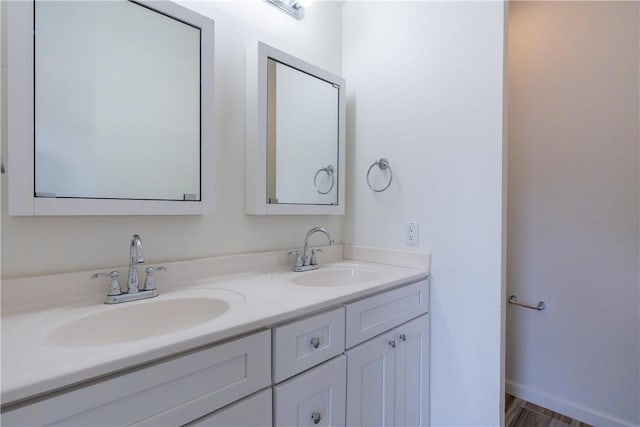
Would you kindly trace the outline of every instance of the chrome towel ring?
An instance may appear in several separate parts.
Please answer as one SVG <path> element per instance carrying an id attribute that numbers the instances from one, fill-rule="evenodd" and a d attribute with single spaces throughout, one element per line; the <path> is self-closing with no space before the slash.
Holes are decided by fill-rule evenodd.
<path id="1" fill-rule="evenodd" d="M 333 188 L 335 184 L 335 179 L 334 174 L 335 168 L 331 165 L 328 166 L 323 168 L 319 169 L 316 173 L 314 177 L 314 187 L 318 193 L 324 195 L 330 193 Z M 326 191 L 321 191 L 317 183 L 317 180 L 318 176 L 321 172 L 325 172 L 331 179 L 331 183 L 330 188 Z"/>
<path id="2" fill-rule="evenodd" d="M 389 188 L 392 182 L 393 178 L 393 174 L 388 159 L 382 158 L 373 163 L 369 168 L 367 172 L 366 179 L 368 185 L 371 190 L 375 192 L 382 192 Z M 374 166 L 378 166 L 379 169 L 383 171 L 387 169 L 389 170 L 389 179 L 387 184 L 382 188 L 374 188 L 370 181 L 370 173 Z"/>

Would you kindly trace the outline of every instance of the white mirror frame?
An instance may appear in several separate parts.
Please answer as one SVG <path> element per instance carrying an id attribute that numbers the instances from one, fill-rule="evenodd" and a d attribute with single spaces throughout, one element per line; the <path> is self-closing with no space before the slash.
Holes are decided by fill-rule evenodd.
<path id="1" fill-rule="evenodd" d="M 33 21 L 34 1 L 7 1 L 7 44 L 8 150 L 7 157 L 8 199 L 8 215 L 21 216 L 71 215 L 200 215 L 210 210 L 211 173 L 213 142 L 214 62 L 214 21 L 176 4 L 166 1 L 143 0 L 136 3 L 201 29 L 201 151 L 200 156 L 201 178 L 201 201 L 191 201 L 59 198 L 34 197 L 34 50 Z"/>
<path id="2" fill-rule="evenodd" d="M 251 215 L 345 215 L 345 128 L 346 120 L 345 83 L 344 79 L 263 43 L 259 43 L 247 49 L 246 66 L 247 81 L 246 92 L 247 101 L 245 160 L 245 213 Z M 267 204 L 267 89 L 268 85 L 267 66 L 267 58 L 271 58 L 335 84 L 339 86 L 338 153 L 338 205 L 292 204 Z"/>

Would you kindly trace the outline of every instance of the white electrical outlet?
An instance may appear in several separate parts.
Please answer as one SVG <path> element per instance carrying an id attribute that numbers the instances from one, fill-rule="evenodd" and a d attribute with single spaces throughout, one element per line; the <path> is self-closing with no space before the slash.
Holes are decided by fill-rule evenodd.
<path id="1" fill-rule="evenodd" d="M 417 246 L 419 241 L 419 222 L 411 221 L 406 223 L 406 244 L 408 245 Z"/>

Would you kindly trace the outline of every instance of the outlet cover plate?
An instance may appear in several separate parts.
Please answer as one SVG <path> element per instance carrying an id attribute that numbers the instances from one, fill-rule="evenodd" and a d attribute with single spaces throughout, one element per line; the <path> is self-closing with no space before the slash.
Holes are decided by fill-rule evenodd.
<path id="1" fill-rule="evenodd" d="M 406 223 L 406 244 L 412 246 L 417 246 L 419 243 L 419 223 L 415 221 L 410 221 Z"/>

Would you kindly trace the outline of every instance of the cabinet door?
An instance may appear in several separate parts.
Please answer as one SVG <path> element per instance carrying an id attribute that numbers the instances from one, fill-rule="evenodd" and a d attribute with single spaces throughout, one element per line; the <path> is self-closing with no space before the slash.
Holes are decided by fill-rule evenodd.
<path id="1" fill-rule="evenodd" d="M 274 426 L 288 427 L 299 426 L 320 426 L 345 426 L 346 377 L 346 357 L 342 355 L 312 369 L 274 387 Z"/>
<path id="2" fill-rule="evenodd" d="M 373 427 L 394 426 L 394 332 L 391 331 L 372 339 L 352 349 L 347 352 L 347 417 L 346 421 L 348 426 L 369 426 Z"/>
<path id="3" fill-rule="evenodd" d="M 272 423 L 272 396 L 271 389 L 268 389 L 219 410 L 212 414 L 185 425 L 189 427 L 270 427 Z"/>
<path id="4" fill-rule="evenodd" d="M 397 344 L 395 356 L 395 371 L 396 375 L 395 388 L 395 425 L 405 427 L 429 426 L 429 420 L 429 315 L 424 315 L 394 329 Z"/>

